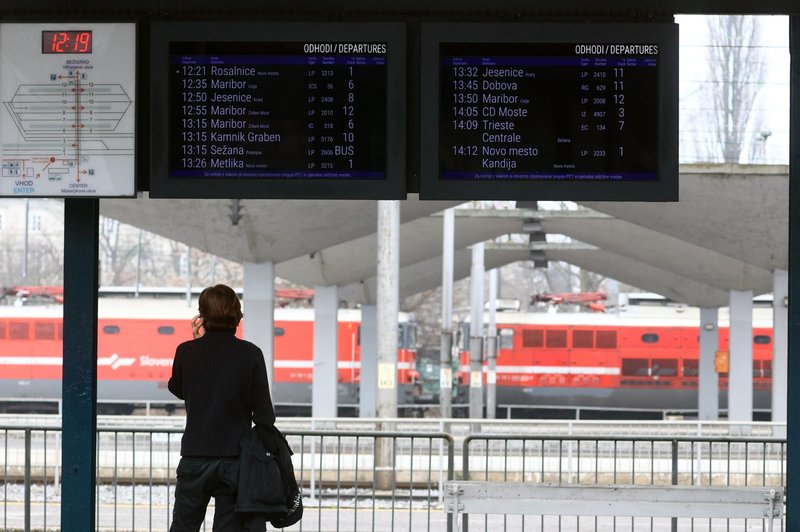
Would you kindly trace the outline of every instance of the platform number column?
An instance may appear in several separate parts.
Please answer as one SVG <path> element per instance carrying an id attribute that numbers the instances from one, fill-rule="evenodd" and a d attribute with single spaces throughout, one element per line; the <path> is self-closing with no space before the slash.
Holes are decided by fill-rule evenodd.
<path id="1" fill-rule="evenodd" d="M 348 75 L 347 84 L 348 91 L 347 102 L 343 107 L 343 111 L 347 122 L 347 130 L 343 134 L 343 151 L 345 155 L 350 157 L 348 160 L 348 168 L 353 169 L 353 161 L 354 149 L 353 145 L 355 138 L 354 132 L 355 124 L 354 112 L 355 96 L 355 91 L 356 87 L 353 75 L 353 67 L 348 65 L 347 70 Z"/>

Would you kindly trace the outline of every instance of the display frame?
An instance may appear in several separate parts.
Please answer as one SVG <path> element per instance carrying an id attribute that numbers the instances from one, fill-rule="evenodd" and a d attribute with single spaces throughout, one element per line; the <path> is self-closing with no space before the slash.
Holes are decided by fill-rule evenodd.
<path id="1" fill-rule="evenodd" d="M 150 197 L 159 198 L 280 199 L 404 199 L 406 195 L 406 26 L 398 23 L 261 22 L 227 22 L 223 24 L 208 22 L 158 22 L 151 25 L 151 148 Z M 295 179 L 263 177 L 243 178 L 210 177 L 196 178 L 169 177 L 169 109 L 168 105 L 170 56 L 169 45 L 173 42 L 222 42 L 365 42 L 386 43 L 387 104 L 386 109 L 386 179 L 312 178 Z M 207 35 L 202 40 L 197 35 Z"/>
<path id="2" fill-rule="evenodd" d="M 594 201 L 678 201 L 679 191 L 678 166 L 678 24 L 666 22 L 626 23 L 587 23 L 500 24 L 492 23 L 448 24 L 430 23 L 421 25 L 421 67 L 420 94 L 421 120 L 420 151 L 421 155 L 420 200 L 531 200 Z M 440 174 L 440 43 L 486 44 L 531 43 L 555 43 L 658 44 L 658 103 L 657 179 L 653 181 L 591 180 L 491 180 L 441 179 Z"/>

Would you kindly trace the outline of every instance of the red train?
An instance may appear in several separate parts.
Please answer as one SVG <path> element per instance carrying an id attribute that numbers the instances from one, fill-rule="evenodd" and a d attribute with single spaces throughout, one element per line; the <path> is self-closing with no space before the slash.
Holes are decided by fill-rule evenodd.
<path id="1" fill-rule="evenodd" d="M 189 322 L 194 310 L 181 301 L 162 299 L 101 298 L 99 303 L 98 346 L 98 401 L 106 412 L 130 412 L 136 404 L 149 403 L 174 405 L 176 400 L 166 389 L 176 345 L 191 338 Z M 0 404 L 15 408 L 54 406 L 61 394 L 62 342 L 61 306 L 0 306 Z M 274 368 L 273 398 L 279 415 L 310 414 L 313 361 L 313 309 L 278 308 L 275 315 Z M 345 410 L 357 407 L 360 376 L 359 310 L 339 310 L 338 363 L 339 403 Z M 413 402 L 417 385 L 415 324 L 402 314 L 399 326 L 398 379 L 401 401 Z M 241 336 L 242 326 L 236 333 Z"/>
<path id="2" fill-rule="evenodd" d="M 697 309 L 660 304 L 651 306 L 632 304 L 619 313 L 497 313 L 499 352 L 497 363 L 497 402 L 503 416 L 508 408 L 531 411 L 541 408 L 617 410 L 689 411 L 697 408 L 699 315 Z M 119 411 L 129 411 L 133 404 L 174 402 L 166 387 L 176 344 L 190 337 L 189 319 L 194 313 L 183 302 L 167 299 L 100 298 L 98 377 L 99 400 Z M 61 392 L 61 307 L 0 307 L 0 403 L 7 406 L 22 400 L 40 402 L 57 400 Z M 313 311 L 309 309 L 277 309 L 275 320 L 275 354 L 273 394 L 279 414 L 310 414 L 313 359 Z M 399 325 L 398 378 L 401 406 L 438 400 L 431 383 L 438 385 L 438 371 L 426 371 L 421 379 L 417 370 L 415 323 L 404 314 Z M 342 414 L 356 412 L 360 377 L 359 310 L 339 311 L 339 402 Z M 754 408 L 769 411 L 772 361 L 771 305 L 765 304 L 754 309 L 753 348 Z M 456 403 L 467 401 L 468 354 L 464 351 L 454 368 Z M 728 350 L 727 312 L 720 311 L 719 350 Z M 720 374 L 721 406 L 726 404 L 727 374 Z M 469 337 L 467 324 L 460 334 L 462 340 Z"/>
<path id="3" fill-rule="evenodd" d="M 667 305 L 663 299 L 644 297 L 638 300 L 634 299 L 619 313 L 498 313 L 496 322 L 499 336 L 496 380 L 498 406 L 531 409 L 538 407 L 670 411 L 689 411 L 697 409 L 698 368 L 700 316 L 698 310 L 680 305 Z M 771 402 L 772 348 L 772 300 L 755 300 L 753 329 L 753 367 L 754 409 L 768 412 Z M 465 401 L 468 395 L 469 357 L 461 341 L 460 367 L 455 371 L 459 399 Z M 729 337 L 727 308 L 719 313 L 718 350 L 729 351 Z M 720 404 L 723 409 L 727 400 L 727 373 L 719 373 Z M 459 339 L 469 338 L 469 325 L 464 324 Z M 484 366 L 484 385 L 488 379 Z"/>

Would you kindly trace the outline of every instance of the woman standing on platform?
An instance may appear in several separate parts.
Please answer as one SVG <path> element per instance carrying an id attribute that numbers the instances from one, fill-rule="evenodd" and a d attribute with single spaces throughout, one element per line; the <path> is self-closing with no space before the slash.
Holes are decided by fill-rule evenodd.
<path id="1" fill-rule="evenodd" d="M 234 337 L 242 316 L 239 298 L 230 287 L 221 284 L 204 289 L 199 298 L 199 313 L 191 322 L 194 339 L 183 343 L 177 347 L 168 388 L 176 396 L 185 401 L 186 426 L 181 445 L 181 459 L 177 468 L 177 480 L 171 532 L 194 532 L 199 530 L 204 520 L 207 506 L 211 497 L 215 498 L 214 532 L 237 532 L 241 525 L 234 512 L 235 498 L 233 490 L 221 480 L 239 455 L 239 443 L 254 424 L 267 428 L 275 423 L 275 415 L 269 392 L 266 367 L 262 351 L 255 344 Z"/>

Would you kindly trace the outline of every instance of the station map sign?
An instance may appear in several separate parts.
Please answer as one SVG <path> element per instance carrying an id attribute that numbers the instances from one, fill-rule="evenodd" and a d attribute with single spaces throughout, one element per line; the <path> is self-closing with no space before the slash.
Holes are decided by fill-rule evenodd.
<path id="1" fill-rule="evenodd" d="M 359 25 L 351 24 L 161 23 L 152 25 L 152 148 L 151 197 L 265 198 L 405 198 L 405 34 L 404 25 L 381 24 Z"/>
<path id="2" fill-rule="evenodd" d="M 0 169 L 0 197 L 129 197 L 135 195 L 135 127 L 136 31 L 133 23 L 106 24 L 105 23 L 0 23 Z"/>
<path id="3" fill-rule="evenodd" d="M 422 167 L 420 194 L 422 199 L 551 200 L 603 200 L 678 201 L 677 123 L 677 26 L 673 24 L 649 24 L 437 25 L 422 25 Z"/>

